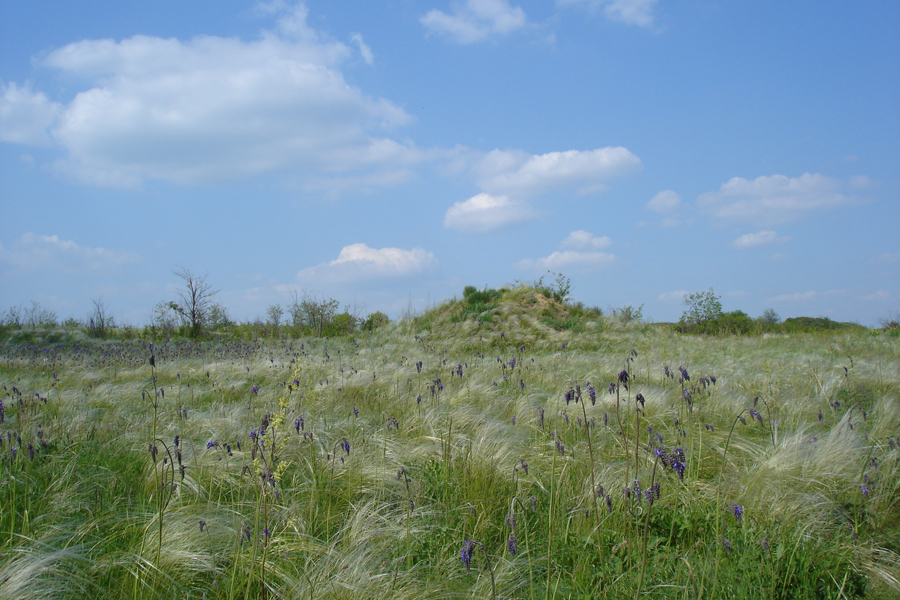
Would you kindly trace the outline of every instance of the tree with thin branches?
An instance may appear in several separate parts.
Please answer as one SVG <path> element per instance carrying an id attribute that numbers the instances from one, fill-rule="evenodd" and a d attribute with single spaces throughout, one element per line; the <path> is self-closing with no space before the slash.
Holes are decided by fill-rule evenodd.
<path id="1" fill-rule="evenodd" d="M 212 303 L 212 299 L 220 290 L 214 290 L 206 280 L 206 275 L 201 277 L 196 275 L 186 268 L 182 268 L 178 271 L 174 271 L 176 275 L 184 281 L 184 287 L 179 292 L 180 302 L 170 302 L 169 307 L 179 314 L 185 326 L 189 328 L 190 337 L 195 339 L 201 337 Z"/>

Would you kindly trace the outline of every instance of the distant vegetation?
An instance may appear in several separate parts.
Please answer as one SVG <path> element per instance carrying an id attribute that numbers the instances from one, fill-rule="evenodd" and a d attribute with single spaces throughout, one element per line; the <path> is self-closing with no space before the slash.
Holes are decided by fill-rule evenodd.
<path id="1" fill-rule="evenodd" d="M 373 331 L 391 322 L 385 313 L 377 311 L 364 316 L 349 306 L 342 308 L 336 299 L 306 293 L 300 298 L 295 292 L 289 305 L 273 304 L 268 307 L 264 318 L 238 324 L 231 318 L 226 307 L 213 300 L 218 292 L 202 277 L 183 268 L 175 273 L 183 282 L 177 298 L 156 303 L 146 325 L 117 324 L 101 299 L 92 299 L 92 308 L 83 320 L 70 318 L 60 324 L 55 312 L 44 308 L 36 301 L 27 307 L 8 307 L 0 316 L 0 341 L 26 342 L 36 340 L 63 341 L 87 338 L 163 340 L 167 339 L 222 340 L 293 339 L 308 337 L 337 337 Z M 765 334 L 867 329 L 859 324 L 833 321 L 827 317 L 795 317 L 782 320 L 771 307 L 754 319 L 741 310 L 723 312 L 721 300 L 712 289 L 686 294 L 683 316 L 675 324 L 649 323 L 643 318 L 643 304 L 611 308 L 606 316 L 599 307 L 588 307 L 571 299 L 571 279 L 561 274 L 549 273 L 533 282 L 498 288 L 465 286 L 461 299 L 453 298 L 419 315 L 407 315 L 416 323 L 428 329 L 432 321 L 462 323 L 470 319 L 489 323 L 513 315 L 556 331 L 599 331 L 610 324 L 671 327 L 678 333 L 721 336 L 730 335 L 752 336 Z M 900 335 L 900 319 L 892 314 L 880 321 L 881 331 Z"/>
<path id="2" fill-rule="evenodd" d="M 645 323 L 639 306 L 603 311 L 571 302 L 566 277 L 552 283 L 464 289 L 461 297 L 393 322 L 379 312 L 359 320 L 330 299 L 305 297 L 267 311 L 266 322 L 234 325 L 210 303 L 197 331 L 186 306 L 167 307 L 173 324 L 127 329 L 110 322 L 100 302 L 89 319 L 61 324 L 35 304 L 19 323 L 5 322 L 0 361 L 0 599 L 218 600 L 277 599 L 655 599 L 888 600 L 900 594 L 900 338 L 821 320 L 800 321 L 791 333 L 772 311 L 747 334 L 729 325 L 712 290 L 693 296 L 679 325 Z"/>

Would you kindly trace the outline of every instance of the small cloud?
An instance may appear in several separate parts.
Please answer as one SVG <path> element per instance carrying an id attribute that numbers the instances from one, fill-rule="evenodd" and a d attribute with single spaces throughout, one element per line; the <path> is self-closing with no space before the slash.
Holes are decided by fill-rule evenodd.
<path id="1" fill-rule="evenodd" d="M 434 270 L 438 263 L 433 254 L 420 248 L 409 250 L 394 248 L 373 249 L 362 243 L 356 243 L 342 248 L 337 258 L 329 262 L 301 270 L 296 278 L 299 283 L 328 284 L 339 284 L 367 280 L 391 280 L 412 277 Z"/>
<path id="2" fill-rule="evenodd" d="M 894 252 L 892 253 L 886 253 L 881 255 L 877 260 L 882 263 L 900 263 L 900 252 Z"/>
<path id="3" fill-rule="evenodd" d="M 615 255 L 601 252 L 556 251 L 546 257 L 538 259 L 524 259 L 515 266 L 519 269 L 533 271 L 559 271 L 568 269 L 587 270 L 594 270 L 608 266 L 615 262 Z"/>
<path id="4" fill-rule="evenodd" d="M 683 302 L 685 297 L 689 292 L 685 290 L 674 290 L 676 291 L 665 292 L 658 295 L 657 298 L 659 301 L 666 302 Z"/>
<path id="5" fill-rule="evenodd" d="M 356 44 L 364 61 L 369 65 L 373 64 L 374 58 L 371 48 L 365 43 L 361 34 L 357 33 L 353 33 L 350 37 L 351 41 Z"/>
<path id="6" fill-rule="evenodd" d="M 563 240 L 560 244 L 563 249 L 582 250 L 593 250 L 606 248 L 612 245 L 611 239 L 607 236 L 597 237 L 586 231 L 582 230 L 578 230 L 570 233 L 568 237 Z"/>
<path id="7" fill-rule="evenodd" d="M 798 292 L 790 294 L 779 295 L 770 299 L 771 302 L 793 302 L 806 301 L 816 299 L 820 295 L 816 292 L 811 290 L 804 292 Z"/>
<path id="8" fill-rule="evenodd" d="M 36 235 L 30 232 L 25 234 L 8 249 L 0 245 L 0 264 L 27 271 L 55 268 L 70 272 L 96 271 L 120 268 L 140 261 L 140 256 L 132 252 L 82 246 L 72 241 L 61 239 L 56 235 Z"/>
<path id="9" fill-rule="evenodd" d="M 20 87 L 13 83 L 5 84 L 0 80 L 0 141 L 35 146 L 48 146 L 53 143 L 48 131 L 58 119 L 62 111 L 61 105 L 51 101 L 42 93 L 36 93 L 25 87 Z"/>
<path id="10" fill-rule="evenodd" d="M 858 160 L 858 156 L 854 155 L 848 155 L 841 159 L 845 162 L 852 163 L 857 161 Z"/>
<path id="11" fill-rule="evenodd" d="M 865 190 L 871 188 L 873 184 L 872 180 L 868 176 L 862 175 L 857 175 L 859 176 L 854 176 L 849 179 L 850 186 L 855 189 L 860 190 Z"/>
<path id="12" fill-rule="evenodd" d="M 467 0 L 466 4 L 456 9 L 451 15 L 436 9 L 430 11 L 420 19 L 421 24 L 432 32 L 449 37 L 461 44 L 469 44 L 483 41 L 495 36 L 507 35 L 527 26 L 527 18 L 522 8 L 511 6 L 507 0 Z"/>
<path id="13" fill-rule="evenodd" d="M 783 175 L 763 176 L 753 180 L 736 177 L 723 184 L 717 192 L 708 192 L 698 197 L 697 203 L 700 208 L 718 219 L 757 223 L 767 225 L 791 222 L 811 213 L 835 208 L 850 203 L 849 199 L 840 192 L 840 181 L 818 174 L 807 173 L 797 178 L 791 178 Z"/>
<path id="14" fill-rule="evenodd" d="M 654 9 L 658 0 L 557 0 L 558 5 L 584 6 L 593 11 L 602 11 L 605 17 L 612 20 L 643 27 L 649 27 L 654 22 Z"/>
<path id="15" fill-rule="evenodd" d="M 861 300 L 868 301 L 887 301 L 890 297 L 890 293 L 885 290 L 880 290 L 868 295 L 866 295 L 861 297 Z"/>
<path id="16" fill-rule="evenodd" d="M 669 212 L 676 209 L 681 204 L 681 199 L 679 195 L 672 190 L 665 190 L 660 192 L 645 205 L 651 210 L 661 213 Z"/>
<path id="17" fill-rule="evenodd" d="M 768 245 L 776 243 L 784 243 L 791 239 L 787 237 L 780 237 L 774 231 L 768 230 L 764 230 L 755 233 L 751 233 L 740 236 L 732 242 L 732 246 L 737 249 L 745 249 Z"/>
<path id="18" fill-rule="evenodd" d="M 473 168 L 479 184 L 487 192 L 503 194 L 531 194 L 560 187 L 575 186 L 579 192 L 588 193 L 604 189 L 602 183 L 612 178 L 627 175 L 640 169 L 642 165 L 638 157 L 624 147 L 607 147 L 586 151 L 572 150 L 535 155 L 515 150 L 492 150 Z"/>
<path id="19" fill-rule="evenodd" d="M 530 220 L 535 217 L 535 211 L 526 203 L 512 201 L 506 196 L 495 196 L 485 193 L 481 193 L 467 200 L 456 203 L 447 210 L 444 221 L 444 227 L 458 230 L 464 233 L 477 234 L 485 233 L 501 229 L 510 225 Z"/>

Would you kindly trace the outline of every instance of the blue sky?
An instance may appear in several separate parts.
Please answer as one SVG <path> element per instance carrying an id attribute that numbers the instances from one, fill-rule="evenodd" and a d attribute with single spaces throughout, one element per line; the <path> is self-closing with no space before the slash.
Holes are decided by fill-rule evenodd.
<path id="1" fill-rule="evenodd" d="M 358 313 L 418 311 L 473 286 L 532 282 L 549 271 L 570 277 L 574 299 L 605 309 L 639 304 L 653 321 L 677 320 L 685 293 L 713 288 L 725 307 L 755 316 L 772 307 L 780 316 L 822 316 L 872 325 L 900 308 L 900 8 L 896 1 L 836 2 L 727 2 L 700 0 L 434 0 L 259 2 L 234 0 L 134 3 L 37 0 L 0 6 L 0 310 L 36 302 L 64 317 L 85 318 L 94 299 L 101 299 L 120 322 L 145 325 L 155 303 L 176 298 L 179 267 L 206 277 L 234 319 L 263 317 L 269 304 L 289 305 L 293 294 L 336 298 Z"/>

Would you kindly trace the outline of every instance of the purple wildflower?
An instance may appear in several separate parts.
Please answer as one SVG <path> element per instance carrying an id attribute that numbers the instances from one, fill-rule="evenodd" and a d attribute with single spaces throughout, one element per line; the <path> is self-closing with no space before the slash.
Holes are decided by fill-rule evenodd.
<path id="1" fill-rule="evenodd" d="M 510 556 L 515 556 L 517 553 L 518 545 L 517 547 L 518 542 L 514 532 L 511 532 L 507 541 L 507 549 Z"/>
<path id="2" fill-rule="evenodd" d="M 460 555 L 461 560 L 467 571 L 469 571 L 472 557 L 475 549 L 476 543 L 472 540 L 466 539 L 463 544 Z"/>
<path id="3" fill-rule="evenodd" d="M 742 517 L 744 512 L 742 507 L 738 504 L 733 504 L 729 507 L 732 513 L 738 524 L 742 523 Z"/>

